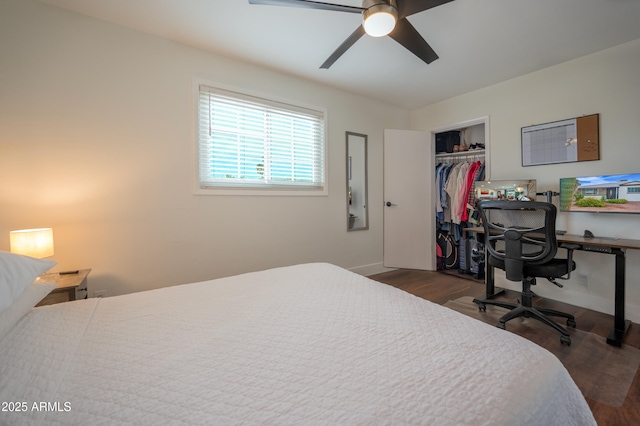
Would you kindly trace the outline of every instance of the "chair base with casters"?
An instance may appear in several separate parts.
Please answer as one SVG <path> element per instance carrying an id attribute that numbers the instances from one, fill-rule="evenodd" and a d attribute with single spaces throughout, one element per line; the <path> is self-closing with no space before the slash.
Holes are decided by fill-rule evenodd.
<path id="1" fill-rule="evenodd" d="M 506 322 L 512 319 L 520 317 L 533 318 L 555 329 L 561 334 L 560 339 L 561 343 L 571 346 L 571 341 L 569 331 L 548 317 L 552 316 L 566 318 L 567 326 L 574 328 L 576 327 L 575 317 L 570 314 L 550 309 L 532 307 L 532 301 L 534 294 L 531 290 L 531 286 L 536 284 L 536 278 L 527 278 L 523 280 L 523 290 L 521 293 L 520 303 L 513 303 L 489 299 L 475 299 L 472 301 L 478 305 L 480 311 L 486 311 L 486 305 L 493 305 L 511 310 L 500 318 L 497 327 L 502 329 L 506 329 Z"/>

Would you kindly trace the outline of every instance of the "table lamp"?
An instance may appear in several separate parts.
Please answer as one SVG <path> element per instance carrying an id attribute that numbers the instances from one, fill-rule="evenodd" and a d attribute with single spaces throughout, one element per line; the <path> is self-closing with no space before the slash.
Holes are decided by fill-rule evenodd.
<path id="1" fill-rule="evenodd" d="M 36 258 L 42 258 L 54 256 L 53 233 L 52 228 L 39 228 L 37 229 L 30 229 L 10 231 L 10 251 L 13 253 L 24 255 Z"/>

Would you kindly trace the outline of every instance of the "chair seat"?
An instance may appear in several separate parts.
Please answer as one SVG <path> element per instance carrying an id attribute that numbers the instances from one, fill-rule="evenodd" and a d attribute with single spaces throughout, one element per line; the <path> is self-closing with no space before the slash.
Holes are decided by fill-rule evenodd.
<path id="1" fill-rule="evenodd" d="M 545 264 L 535 265 L 525 263 L 523 266 L 523 273 L 525 277 L 545 277 L 556 278 L 564 276 L 569 272 L 567 259 L 553 259 Z M 493 256 L 489 256 L 488 263 L 493 266 L 503 270 L 505 269 L 505 264 L 504 260 L 497 258 Z M 571 271 L 576 270 L 576 264 L 572 261 Z"/>

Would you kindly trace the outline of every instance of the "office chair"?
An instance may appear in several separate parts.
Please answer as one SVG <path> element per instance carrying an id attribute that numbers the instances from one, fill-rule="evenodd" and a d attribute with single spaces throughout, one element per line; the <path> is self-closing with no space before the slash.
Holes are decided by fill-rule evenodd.
<path id="1" fill-rule="evenodd" d="M 480 310 L 485 311 L 487 305 L 495 305 L 511 310 L 499 319 L 498 328 L 506 329 L 506 322 L 517 317 L 534 318 L 561 332 L 561 343 L 570 345 L 571 341 L 567 330 L 552 320 L 548 316 L 562 317 L 567 319 L 567 325 L 575 328 L 576 324 L 574 316 L 554 310 L 532 307 L 532 299 L 535 295 L 531 290 L 531 286 L 536 284 L 536 277 L 545 278 L 559 287 L 564 287 L 555 279 L 569 279 L 571 271 L 575 269 L 575 264 L 572 259 L 573 251 L 578 246 L 572 245 L 563 246 L 567 251 L 567 259 L 554 259 L 558 246 L 555 233 L 556 207 L 550 203 L 526 201 L 482 201 L 478 204 L 485 232 L 485 245 L 487 252 L 487 263 L 492 266 L 504 270 L 509 281 L 522 281 L 522 290 L 519 303 L 511 303 L 489 299 L 474 299 Z"/>

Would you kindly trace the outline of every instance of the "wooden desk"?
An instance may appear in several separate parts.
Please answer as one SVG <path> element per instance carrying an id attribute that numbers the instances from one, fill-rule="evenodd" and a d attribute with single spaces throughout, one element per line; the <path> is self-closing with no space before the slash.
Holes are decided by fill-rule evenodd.
<path id="1" fill-rule="evenodd" d="M 564 235 L 555 235 L 560 247 L 565 243 L 576 244 L 579 250 L 594 252 L 605 254 L 611 254 L 615 256 L 615 283 L 614 306 L 614 327 L 607 338 L 607 343 L 614 346 L 620 347 L 631 322 L 625 319 L 625 304 L 626 272 L 625 257 L 626 249 L 631 249 L 640 250 L 640 240 L 605 238 L 593 237 L 595 238 L 587 238 L 577 235 L 566 234 Z M 493 268 L 486 263 L 486 297 L 491 298 L 501 291 L 496 292 L 494 284 L 494 273 Z M 484 234 L 484 227 L 474 227 L 472 228 L 466 228 L 464 232 L 472 232 L 480 234 Z"/>

